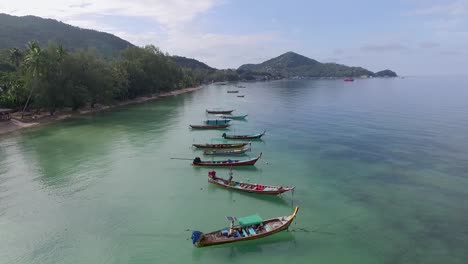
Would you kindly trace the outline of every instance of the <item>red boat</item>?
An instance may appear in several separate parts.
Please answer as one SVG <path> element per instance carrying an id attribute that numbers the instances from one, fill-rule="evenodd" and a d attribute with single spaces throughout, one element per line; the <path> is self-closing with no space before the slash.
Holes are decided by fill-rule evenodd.
<path id="1" fill-rule="evenodd" d="M 217 161 L 212 161 L 214 160 L 208 161 L 203 161 L 198 157 L 196 157 L 193 161 L 193 166 L 205 166 L 222 167 L 243 166 L 253 165 L 259 160 L 262 155 L 262 153 L 260 153 L 258 157 L 252 159 L 246 160 L 230 160 L 232 159 Z"/>
<path id="2" fill-rule="evenodd" d="M 189 126 L 193 129 L 224 129 L 230 126 L 229 124 L 220 124 L 218 125 L 191 125 Z"/>
<path id="3" fill-rule="evenodd" d="M 234 181 L 232 179 L 232 171 L 229 172 L 230 178 L 226 179 L 217 177 L 215 171 L 210 171 L 208 174 L 208 182 L 212 183 L 217 185 L 228 189 L 246 192 L 251 193 L 271 195 L 278 195 L 288 191 L 291 191 L 295 189 L 295 187 L 271 186 L 267 185 L 254 184 Z"/>
<path id="4" fill-rule="evenodd" d="M 347 82 L 352 82 L 355 80 L 352 78 L 345 78 L 344 81 Z"/>
<path id="5" fill-rule="evenodd" d="M 231 149 L 242 148 L 247 145 L 251 143 L 249 142 L 245 142 L 241 143 L 235 143 L 217 144 L 192 144 L 193 146 L 197 148 L 216 149 Z"/>
<path id="6" fill-rule="evenodd" d="M 209 114 L 230 114 L 235 110 L 210 110 L 206 109 L 206 112 Z"/>

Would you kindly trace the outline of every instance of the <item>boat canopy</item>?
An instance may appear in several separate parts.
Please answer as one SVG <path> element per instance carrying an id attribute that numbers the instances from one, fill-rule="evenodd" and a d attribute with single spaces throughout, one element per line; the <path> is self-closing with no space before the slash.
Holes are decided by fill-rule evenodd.
<path id="1" fill-rule="evenodd" d="M 259 224 L 263 222 L 263 220 L 258 214 L 254 214 L 249 216 L 238 218 L 239 225 L 243 226 L 247 226 Z"/>

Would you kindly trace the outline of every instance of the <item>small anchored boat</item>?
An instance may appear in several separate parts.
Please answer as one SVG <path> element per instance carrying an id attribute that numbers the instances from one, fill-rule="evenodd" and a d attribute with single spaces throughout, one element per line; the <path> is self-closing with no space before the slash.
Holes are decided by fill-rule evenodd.
<path id="1" fill-rule="evenodd" d="M 247 114 L 243 115 L 217 115 L 219 118 L 226 119 L 240 120 L 244 119 L 249 115 Z"/>
<path id="2" fill-rule="evenodd" d="M 197 148 L 214 149 L 231 149 L 242 148 L 247 145 L 251 143 L 249 142 L 244 142 L 242 143 L 233 143 L 215 144 L 193 144 L 191 145 Z"/>
<path id="3" fill-rule="evenodd" d="M 205 120 L 204 123 L 208 125 L 215 125 L 222 124 L 226 124 L 232 121 L 230 120 L 232 119 L 207 119 L 209 120 Z"/>
<path id="4" fill-rule="evenodd" d="M 295 189 L 295 187 L 272 186 L 266 185 L 255 184 L 233 181 L 232 178 L 232 169 L 229 173 L 229 179 L 220 178 L 216 176 L 216 172 L 211 170 L 208 174 L 208 182 L 229 189 L 234 190 L 251 193 L 271 195 L 278 195 Z"/>
<path id="5" fill-rule="evenodd" d="M 230 223 L 230 227 L 205 234 L 199 231 L 193 231 L 192 236 L 192 242 L 196 247 L 200 247 L 216 245 L 251 240 L 258 239 L 275 234 L 288 228 L 295 218 L 299 209 L 300 208 L 296 206 L 292 215 L 285 216 L 264 220 L 257 214 L 240 218 L 232 217 L 226 217 Z"/>
<path id="6" fill-rule="evenodd" d="M 239 93 L 239 91 L 237 90 L 228 90 L 227 93 Z"/>
<path id="7" fill-rule="evenodd" d="M 210 110 L 206 109 L 206 112 L 209 114 L 230 114 L 235 110 L 220 110 L 214 109 Z"/>
<path id="8" fill-rule="evenodd" d="M 206 155 L 240 155 L 245 154 L 248 150 L 249 152 L 250 148 L 243 148 L 241 149 L 219 149 L 207 150 L 203 151 L 203 154 Z"/>
<path id="9" fill-rule="evenodd" d="M 345 78 L 344 81 L 347 82 L 353 82 L 354 80 L 355 79 L 348 77 L 350 78 Z"/>
<path id="10" fill-rule="evenodd" d="M 259 139 L 264 135 L 266 131 L 263 131 L 262 133 L 250 135 L 229 135 L 225 133 L 222 134 L 222 137 L 226 139 L 235 139 L 239 140 L 248 139 Z"/>
<path id="11" fill-rule="evenodd" d="M 218 125 L 191 125 L 189 126 L 193 129 L 224 129 L 230 126 L 229 124 L 220 124 Z"/>
<path id="12" fill-rule="evenodd" d="M 233 159 L 214 161 L 216 160 L 209 160 L 203 161 L 198 157 L 196 157 L 193 161 L 192 165 L 195 166 L 201 166 L 222 167 L 243 166 L 255 165 L 255 163 L 259 160 L 262 155 L 262 153 L 260 153 L 258 157 L 252 159 L 244 160 L 231 160 Z"/>

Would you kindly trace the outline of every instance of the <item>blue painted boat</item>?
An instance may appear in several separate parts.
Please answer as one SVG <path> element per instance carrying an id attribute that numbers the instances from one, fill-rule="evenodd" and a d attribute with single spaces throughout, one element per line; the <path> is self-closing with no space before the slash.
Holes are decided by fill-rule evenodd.
<path id="1" fill-rule="evenodd" d="M 207 119 L 209 120 L 205 120 L 204 123 L 208 125 L 213 125 L 226 124 L 230 122 L 232 120 L 230 119 Z"/>

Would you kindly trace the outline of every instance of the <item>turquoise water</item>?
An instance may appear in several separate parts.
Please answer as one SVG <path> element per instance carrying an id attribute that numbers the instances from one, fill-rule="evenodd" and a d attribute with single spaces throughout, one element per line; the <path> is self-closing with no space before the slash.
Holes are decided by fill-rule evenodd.
<path id="1" fill-rule="evenodd" d="M 27 130 L 0 138 L 0 263 L 296 263 L 468 263 L 468 84 L 467 80 L 444 78 L 407 78 L 403 79 L 367 79 L 348 83 L 338 80 L 295 80 L 243 84 L 247 89 L 238 89 L 245 99 L 225 92 L 234 86 L 209 86 L 196 92 L 89 116 L 85 116 L 44 127 Z M 255 167 L 235 169 L 235 177 L 240 180 L 277 185 L 297 186 L 296 192 L 278 197 L 264 197 L 228 191 L 207 183 L 208 168 L 192 168 L 189 161 L 169 159 L 174 157 L 191 159 L 202 154 L 189 146 L 193 143 L 220 142 L 222 131 L 189 131 L 188 124 L 201 124 L 206 117 L 204 110 L 211 107 L 236 108 L 236 112 L 249 114 L 247 121 L 233 121 L 230 133 L 257 133 L 267 129 L 263 141 L 255 141 L 246 158 L 264 154 Z M 190 240 L 191 230 L 211 231 L 226 226 L 225 215 L 243 216 L 256 213 L 266 218 L 289 215 L 296 204 L 302 207 L 290 230 L 261 240 L 203 248 L 194 248 Z M 227 175 L 227 169 L 216 169 L 219 176 Z"/>

